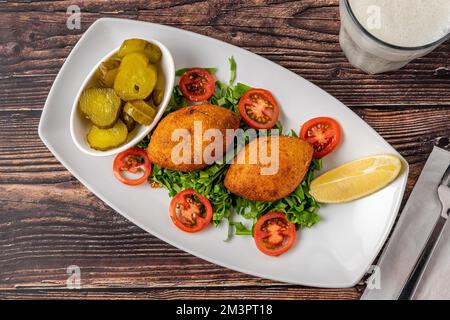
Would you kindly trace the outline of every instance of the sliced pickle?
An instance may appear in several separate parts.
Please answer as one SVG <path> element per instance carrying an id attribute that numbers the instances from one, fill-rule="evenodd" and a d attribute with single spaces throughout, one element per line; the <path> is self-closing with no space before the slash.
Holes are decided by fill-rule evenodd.
<path id="1" fill-rule="evenodd" d="M 138 123 L 142 125 L 150 125 L 152 122 L 156 114 L 156 112 L 154 108 L 145 102 L 141 100 L 137 100 L 135 101 L 127 102 L 124 108 L 124 112 L 130 116 Z"/>
<path id="2" fill-rule="evenodd" d="M 119 117 L 121 104 L 121 99 L 116 94 L 114 90 L 110 88 L 90 88 L 85 90 L 84 90 L 80 97 L 78 104 L 81 111 L 86 117 L 91 120 L 94 125 L 100 128 L 109 128 L 113 126 Z"/>
<path id="3" fill-rule="evenodd" d="M 164 77 L 164 73 L 159 70 L 158 71 L 158 77 L 156 80 L 155 88 L 152 93 L 151 100 L 152 98 L 154 106 L 159 106 L 161 103 L 164 97 L 164 91 L 166 87 L 166 81 Z"/>
<path id="4" fill-rule="evenodd" d="M 117 76 L 119 69 L 120 68 L 118 68 L 108 71 L 106 75 L 105 76 L 105 81 L 104 79 L 105 86 L 110 87 L 108 88 L 113 88 L 115 79 L 116 75 Z"/>
<path id="5" fill-rule="evenodd" d="M 130 132 L 135 128 L 136 124 L 136 122 L 131 116 L 124 112 L 122 112 L 121 118 L 125 125 L 127 126 L 128 132 Z"/>
<path id="6" fill-rule="evenodd" d="M 148 58 L 150 63 L 151 63 L 155 64 L 159 62 L 162 56 L 162 53 L 159 47 L 156 45 L 148 42 L 145 48 L 144 52 Z"/>
<path id="7" fill-rule="evenodd" d="M 122 43 L 120 48 L 117 54 L 118 56 L 123 58 L 126 55 L 135 52 L 143 52 L 148 42 L 146 40 L 140 39 L 127 39 Z"/>
<path id="8" fill-rule="evenodd" d="M 157 81 L 154 89 L 152 93 L 152 97 L 153 103 L 157 106 L 162 102 L 164 95 L 164 89 L 165 85 L 164 76 L 162 75 L 158 72 Z"/>
<path id="9" fill-rule="evenodd" d="M 94 125 L 92 126 L 87 135 L 87 141 L 91 148 L 102 151 L 117 147 L 125 142 L 127 138 L 128 132 L 126 125 L 119 119 L 113 127 L 108 129 L 103 129 L 99 128 Z"/>
<path id="10" fill-rule="evenodd" d="M 99 83 L 104 87 L 109 88 L 113 88 L 115 79 L 119 70 L 118 68 L 114 68 L 116 69 L 109 70 L 104 73 L 102 77 L 99 77 Z"/>
<path id="11" fill-rule="evenodd" d="M 159 88 L 155 88 L 152 94 L 152 100 L 155 105 L 159 105 L 162 101 L 164 96 L 164 89 Z"/>
<path id="12" fill-rule="evenodd" d="M 101 63 L 98 68 L 98 71 L 105 71 L 113 69 L 118 68 L 120 64 L 120 60 L 118 60 L 114 58 L 110 58 Z"/>
<path id="13" fill-rule="evenodd" d="M 100 84 L 104 87 L 112 88 L 113 87 L 115 78 L 118 72 L 118 69 L 121 61 L 113 58 L 111 58 L 101 63 L 99 67 L 97 68 L 96 75 Z"/>
<path id="14" fill-rule="evenodd" d="M 147 101 L 139 100 L 133 100 L 135 101 L 130 101 L 131 104 L 140 111 L 148 116 L 152 118 L 154 118 L 156 114 L 156 108 L 151 100 Z"/>
<path id="15" fill-rule="evenodd" d="M 160 49 L 158 46 L 141 39 L 128 39 L 123 42 L 117 54 L 118 57 L 122 58 L 127 55 L 131 53 L 138 52 L 145 54 L 151 63 L 157 63 L 161 58 L 162 54 Z"/>
<path id="16" fill-rule="evenodd" d="M 141 100 L 147 98 L 153 90 L 157 81 L 157 70 L 153 65 L 149 64 L 146 56 L 141 53 L 130 53 L 124 57 L 120 65 L 119 70 L 115 78 L 114 85 L 114 89 L 119 96 L 125 101 L 136 100 Z"/>
<path id="17" fill-rule="evenodd" d="M 106 62 L 111 63 L 117 63 L 117 61 L 120 65 L 121 57 L 118 56 L 118 53 L 114 53 L 113 55 L 106 60 Z"/>

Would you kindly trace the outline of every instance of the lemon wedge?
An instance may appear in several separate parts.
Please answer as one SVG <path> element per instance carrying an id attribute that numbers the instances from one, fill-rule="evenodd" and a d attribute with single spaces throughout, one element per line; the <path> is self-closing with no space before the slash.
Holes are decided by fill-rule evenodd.
<path id="1" fill-rule="evenodd" d="M 402 167 L 402 163 L 398 157 L 391 155 L 377 155 L 364 158 L 344 164 L 321 175 L 312 181 L 310 187 L 310 193 L 318 202 L 325 203 L 341 203 L 355 200 L 373 193 L 383 188 L 395 179 L 399 174 Z"/>

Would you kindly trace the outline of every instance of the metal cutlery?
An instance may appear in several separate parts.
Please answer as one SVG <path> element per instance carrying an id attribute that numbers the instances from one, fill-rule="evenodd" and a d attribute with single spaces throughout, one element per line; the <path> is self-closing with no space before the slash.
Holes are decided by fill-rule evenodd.
<path id="1" fill-rule="evenodd" d="M 429 260 L 435 248 L 444 227 L 449 217 L 450 205 L 450 165 L 446 171 L 437 190 L 438 197 L 442 206 L 441 213 L 428 239 L 412 272 L 399 297 L 399 299 L 408 300 L 412 298 L 423 275 Z"/>

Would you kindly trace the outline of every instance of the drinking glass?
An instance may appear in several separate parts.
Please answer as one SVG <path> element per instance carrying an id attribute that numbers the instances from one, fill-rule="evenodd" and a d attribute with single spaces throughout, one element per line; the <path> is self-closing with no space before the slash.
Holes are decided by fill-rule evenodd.
<path id="1" fill-rule="evenodd" d="M 339 39 L 341 47 L 350 63 L 354 66 L 370 74 L 374 74 L 396 70 L 400 69 L 412 60 L 423 56 L 432 51 L 450 37 L 450 33 L 431 43 L 422 46 L 412 47 L 403 47 L 390 44 L 379 39 L 369 32 L 358 20 L 352 10 L 348 0 L 340 0 L 340 9 L 341 25 Z"/>

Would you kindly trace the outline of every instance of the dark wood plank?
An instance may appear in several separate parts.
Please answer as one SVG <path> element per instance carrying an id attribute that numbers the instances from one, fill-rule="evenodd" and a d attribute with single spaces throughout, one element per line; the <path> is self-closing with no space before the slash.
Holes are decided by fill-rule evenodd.
<path id="1" fill-rule="evenodd" d="M 172 299 L 209 299 L 213 300 L 220 299 L 226 299 L 246 301 L 251 300 L 323 300 L 335 300 L 358 299 L 362 288 L 356 289 L 300 289 L 297 287 L 260 286 L 255 289 L 245 287 L 237 289 L 226 287 L 206 287 L 208 284 L 203 288 L 175 288 L 171 289 L 163 288 L 151 288 L 153 289 L 140 288 L 116 289 L 118 288 L 104 289 L 74 290 L 39 288 L 28 290 L 20 289 L 0 291 L 0 299 L 105 299 L 156 299 L 161 300 Z"/>
<path id="2" fill-rule="evenodd" d="M 364 287 L 362 283 L 354 288 L 334 290 L 299 287 L 257 278 L 222 268 L 187 254 L 147 234 L 108 207 L 94 196 L 66 171 L 38 139 L 37 130 L 41 110 L 53 81 L 68 54 L 84 31 L 98 18 L 108 16 L 143 20 L 175 26 L 223 40 L 250 50 L 286 67 L 320 86 L 348 105 L 405 156 L 411 167 L 406 197 L 411 190 L 433 145 L 437 142 L 447 146 L 450 135 L 450 44 L 446 43 L 428 56 L 417 60 L 398 72 L 374 76 L 365 75 L 348 64 L 338 44 L 339 20 L 337 0 L 272 1 L 132 1 L 121 0 L 107 2 L 77 1 L 82 11 L 82 30 L 66 29 L 66 10 L 72 1 L 19 2 L 19 1 L 0 2 L 0 129 L 0 298 L 160 298 L 333 299 L 358 299 Z M 75 263 L 82 268 L 83 290 L 67 290 L 65 282 L 67 278 L 66 267 Z"/>
<path id="3" fill-rule="evenodd" d="M 446 43 L 431 54 L 412 63 L 402 70 L 392 74 L 368 76 L 349 65 L 338 44 L 339 18 L 336 1 L 315 1 L 307 0 L 267 5 L 249 2 L 236 3 L 232 1 L 201 1 L 190 4 L 183 2 L 114 1 L 106 5 L 99 5 L 92 1 L 84 1 L 79 4 L 82 11 L 82 30 L 67 30 L 65 23 L 67 17 L 65 10 L 70 2 L 64 1 L 52 1 L 46 6 L 41 3 L 8 2 L 1 5 L 0 16 L 6 23 L 1 26 L 0 53 L 2 57 L 0 90 L 5 91 L 4 99 L 9 108 L 40 108 L 53 80 L 64 60 L 82 33 L 93 21 L 103 16 L 113 16 L 133 18 L 176 26 L 220 39 L 245 48 L 262 55 L 292 70 L 324 88 L 343 102 L 351 106 L 396 105 L 449 105 L 450 97 L 440 93 L 450 90 L 450 44 Z"/>

